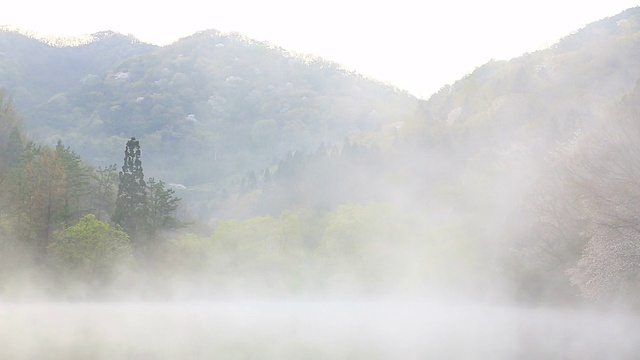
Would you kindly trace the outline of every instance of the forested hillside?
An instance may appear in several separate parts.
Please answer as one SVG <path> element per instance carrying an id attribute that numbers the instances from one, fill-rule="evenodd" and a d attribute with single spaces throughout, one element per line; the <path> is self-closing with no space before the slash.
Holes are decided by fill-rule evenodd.
<path id="1" fill-rule="evenodd" d="M 53 269 L 54 278 L 69 289 L 114 294 L 133 288 L 151 296 L 211 296 L 244 291 L 291 294 L 396 294 L 504 298 L 535 302 L 617 301 L 634 302 L 639 275 L 636 188 L 640 140 L 638 103 L 640 91 L 640 9 L 634 9 L 592 24 L 548 48 L 508 61 L 491 61 L 423 102 L 390 86 L 347 72 L 329 61 L 298 55 L 233 34 L 205 31 L 164 47 L 152 47 L 115 34 L 103 34 L 96 42 L 76 47 L 53 47 L 16 34 L 3 34 L 15 49 L 27 45 L 48 50 L 41 58 L 60 53 L 73 54 L 87 46 L 102 46 L 108 57 L 69 72 L 71 78 L 48 87 L 49 82 L 20 81 L 13 72 L 4 72 L 0 81 L 15 98 L 16 107 L 6 106 L 2 124 L 2 181 L 14 187 L 2 191 L 2 224 L 6 253 L 18 253 L 23 243 L 35 244 L 35 249 L 21 253 L 37 269 Z M 92 228 L 113 250 L 99 266 L 90 261 L 71 263 L 63 250 Z M 24 113 L 27 132 L 44 143 L 29 142 L 20 129 L 19 112 Z M 6 265 L 3 279 L 15 279 L 20 265 Z M 155 200 L 164 201 L 162 216 L 153 217 Z M 23 100 L 22 87 L 40 95 Z M 87 262 L 105 270 L 87 273 Z M 4 52 L 15 60 L 20 51 Z M 30 180 L 43 178 L 29 189 Z M 11 64 L 4 56 L 0 66 Z"/>
<path id="2" fill-rule="evenodd" d="M 338 65 L 324 59 L 289 53 L 282 49 L 235 34 L 226 34 L 210 29 L 164 47 L 156 48 L 117 34 L 97 34 L 94 42 L 80 46 L 53 47 L 14 33 L 4 33 L 5 41 L 17 48 L 27 47 L 25 52 L 13 51 L 0 62 L 7 70 L 0 77 L 0 82 L 16 100 L 16 107 L 27 117 L 26 127 L 43 142 L 54 143 L 59 139 L 93 162 L 105 166 L 120 159 L 119 144 L 134 135 L 145 144 L 147 167 L 169 181 L 212 191 L 208 196 L 220 196 L 222 190 L 236 191 L 242 176 L 254 169 L 275 166 L 288 151 L 316 149 L 321 143 L 336 144 L 359 131 L 376 129 L 396 119 L 409 116 L 415 112 L 418 100 L 395 88 L 341 69 Z M 19 72 L 9 67 L 20 63 Z M 22 61 L 34 58 L 38 61 Z"/>
<path id="3" fill-rule="evenodd" d="M 38 107 L 53 97 L 86 80 L 86 77 L 107 72 L 115 65 L 126 59 L 151 51 L 155 46 L 141 43 L 133 38 L 107 31 L 94 34 L 76 46 L 63 46 L 64 43 L 52 44 L 23 35 L 16 31 L 2 30 L 0 34 L 0 84 L 15 100 L 15 104 L 19 111 L 30 120 L 31 129 L 39 128 L 39 120 L 36 116 Z M 57 109 L 64 112 L 72 109 Z"/>

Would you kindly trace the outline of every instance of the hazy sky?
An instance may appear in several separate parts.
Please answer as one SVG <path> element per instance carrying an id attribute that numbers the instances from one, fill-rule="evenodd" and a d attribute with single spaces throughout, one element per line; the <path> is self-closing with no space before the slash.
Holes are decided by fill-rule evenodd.
<path id="1" fill-rule="evenodd" d="M 551 45 L 560 38 L 594 21 L 617 14 L 626 9 L 640 4 L 640 0 L 585 1 L 563 0 L 514 1 L 496 0 L 475 1 L 469 0 L 430 1 L 400 0 L 371 3 L 347 0 L 326 0 L 314 2 L 295 0 L 241 0 L 215 1 L 187 0 L 165 2 L 130 0 L 111 0 L 102 2 L 70 0 L 47 1 L 39 0 L 19 0 L 4 4 L 0 13 L 0 25 L 16 26 L 42 34 L 77 35 L 109 30 L 132 34 L 144 41 L 163 45 L 201 30 L 212 29 L 235 31 L 291 50 L 318 55 L 374 78 L 392 83 L 417 95 L 426 98 L 445 84 L 453 82 L 491 59 L 507 59 Z"/>

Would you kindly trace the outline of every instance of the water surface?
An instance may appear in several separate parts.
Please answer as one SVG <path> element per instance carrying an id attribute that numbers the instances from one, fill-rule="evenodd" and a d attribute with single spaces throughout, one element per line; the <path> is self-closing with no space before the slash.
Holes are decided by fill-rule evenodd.
<path id="1" fill-rule="evenodd" d="M 623 312 L 556 309 L 535 309 L 515 307 L 422 302 L 372 301 L 222 301 L 208 302 L 55 303 L 0 303 L 0 358 L 15 359 L 241 359 L 636 359 L 640 351 L 640 316 Z"/>

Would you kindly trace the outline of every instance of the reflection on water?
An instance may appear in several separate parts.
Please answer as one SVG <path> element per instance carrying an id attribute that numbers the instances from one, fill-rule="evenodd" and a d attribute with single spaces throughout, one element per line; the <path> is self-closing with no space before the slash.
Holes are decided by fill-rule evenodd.
<path id="1" fill-rule="evenodd" d="M 417 302 L 369 302 L 307 301 L 245 302 L 149 303 L 62 303 L 0 304 L 0 358 L 5 359 L 200 359 L 468 359 L 635 359 L 640 352 L 640 317 L 619 312 L 604 312 L 458 305 L 439 305 Z"/>

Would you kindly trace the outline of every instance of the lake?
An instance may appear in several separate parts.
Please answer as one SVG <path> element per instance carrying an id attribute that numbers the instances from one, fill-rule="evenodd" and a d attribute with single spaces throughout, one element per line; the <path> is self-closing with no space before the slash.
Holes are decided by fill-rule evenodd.
<path id="1" fill-rule="evenodd" d="M 535 308 L 412 301 L 269 300 L 265 301 L 63 303 L 0 303 L 0 359 L 432 359 L 637 359 L 640 353 L 640 316 L 619 311 Z"/>

